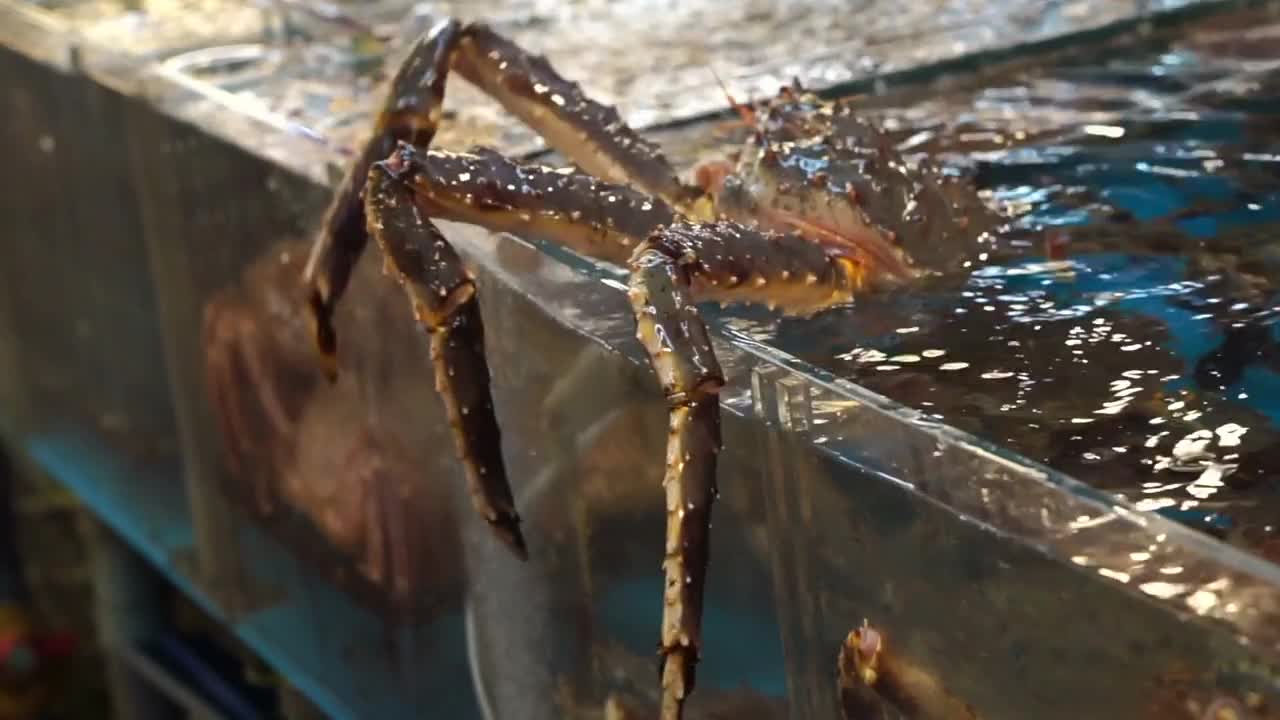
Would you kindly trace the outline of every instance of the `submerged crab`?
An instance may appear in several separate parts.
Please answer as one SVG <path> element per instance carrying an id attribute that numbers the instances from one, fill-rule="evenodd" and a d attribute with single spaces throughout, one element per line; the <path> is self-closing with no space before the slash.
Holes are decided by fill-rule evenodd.
<path id="1" fill-rule="evenodd" d="M 242 282 L 213 296 L 204 307 L 201 341 L 204 348 L 206 385 L 214 415 L 222 430 L 230 472 L 250 483 L 256 510 L 267 515 L 275 510 L 278 499 L 275 489 L 263 478 L 253 475 L 253 467 L 287 467 L 294 462 L 293 447 L 298 421 L 321 379 L 314 366 L 314 360 L 298 349 L 307 347 L 307 328 L 288 292 L 297 284 L 288 280 L 302 270 L 305 256 L 286 244 L 265 255 L 246 270 Z M 254 401 L 251 406 L 244 388 L 252 388 Z"/>
<path id="2" fill-rule="evenodd" d="M 397 605 L 408 599 L 427 557 L 411 557 L 414 550 L 432 555 L 430 564 L 436 571 L 452 578 L 454 563 L 435 561 L 435 550 L 453 550 L 453 527 L 444 517 L 433 517 L 431 522 L 409 523 L 407 517 L 422 519 L 422 510 L 445 506 L 436 483 L 417 483 L 405 489 L 415 465 L 403 446 L 370 419 L 354 382 L 326 388 L 310 351 L 309 329 L 292 293 L 305 263 L 305 251 L 292 242 L 278 245 L 249 267 L 240 282 L 216 295 L 205 305 L 203 331 L 206 383 L 214 416 L 221 427 L 229 473 L 246 486 L 245 497 L 264 518 L 276 515 L 283 506 L 309 519 L 334 547 L 353 560 L 356 569 L 370 584 L 385 588 Z"/>
<path id="3" fill-rule="evenodd" d="M 337 344 L 331 317 L 370 235 L 375 240 L 430 339 L 437 386 L 444 400 L 476 509 L 504 541 L 522 558 L 526 551 L 504 466 L 473 279 L 431 219 L 453 220 L 565 244 L 577 252 L 630 268 L 630 296 L 639 332 L 669 403 L 669 432 L 664 481 L 667 513 L 661 646 L 664 719 L 680 717 L 698 659 L 708 532 L 720 442 L 718 392 L 725 382 L 695 301 L 756 302 L 803 316 L 849 301 L 859 292 L 906 282 L 957 261 L 991 219 L 968 186 L 903 160 L 880 129 L 857 116 L 849 105 L 830 104 L 790 87 L 759 111 L 739 109 L 755 130 L 734 164 L 716 163 L 699 168 L 697 185 L 682 183 L 659 150 L 623 123 L 615 110 L 594 102 L 549 66 L 483 25 L 445 21 L 422 37 L 395 75 L 373 136 L 349 170 L 325 218 L 305 271 L 317 343 L 332 374 Z M 557 169 L 517 163 L 485 148 L 461 154 L 428 148 L 440 119 L 446 78 L 452 70 L 491 95 L 580 168 Z"/>
<path id="4" fill-rule="evenodd" d="M 844 720 L 867 720 L 889 716 L 886 712 L 892 708 L 906 717 L 922 720 L 977 720 L 978 714 L 970 705 L 950 693 L 933 673 L 912 663 L 887 647 L 884 635 L 880 630 L 864 621 L 862 625 L 849 632 L 841 646 L 837 662 L 837 674 L 841 712 Z"/>

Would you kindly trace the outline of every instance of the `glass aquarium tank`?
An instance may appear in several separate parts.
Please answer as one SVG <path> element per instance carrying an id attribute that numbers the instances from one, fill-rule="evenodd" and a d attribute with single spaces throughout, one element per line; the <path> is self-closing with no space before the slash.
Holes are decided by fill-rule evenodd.
<path id="1" fill-rule="evenodd" d="M 1230 651 L 1181 625 L 1128 615 L 1077 575 L 1050 579 L 1030 568 L 1039 561 L 964 548 L 964 532 L 925 531 L 928 513 L 878 501 L 875 482 L 834 490 L 830 466 L 782 466 L 771 510 L 790 521 L 785 562 L 796 596 L 787 657 L 816 657 L 816 664 L 793 673 L 813 679 L 816 698 L 830 671 L 822 649 L 860 614 L 900 619 L 917 654 L 956 682 L 974 668 L 969 688 L 949 688 L 997 717 L 1103 716 L 1108 717 L 1213 717 L 1209 709 L 1230 707 L 1242 717 L 1271 717 L 1257 693 L 1272 685 L 1272 670 L 1224 659 L 1245 648 L 1265 658 L 1275 649 L 1266 618 L 1275 606 L 1274 452 L 1275 448 L 1277 181 L 1274 132 L 1278 15 L 1272 5 L 997 73 L 852 99 L 860 110 L 884 125 L 905 162 L 931 162 L 973 188 L 972 246 L 947 273 L 804 321 L 731 308 L 717 313 L 724 331 L 747 346 L 776 351 L 822 381 L 763 380 L 755 402 L 806 440 L 865 466 L 1107 585 L 1153 601 L 1172 616 L 1201 618 L 1241 644 Z M 724 152 L 694 129 L 674 133 L 666 146 L 689 162 Z M 997 670 L 961 657 L 966 637 L 994 643 L 1017 661 Z M 1028 636 L 1036 626 L 1056 635 L 1068 622 L 1088 627 L 1097 647 L 1068 632 L 1070 648 Z M 1169 686 L 1168 679 L 1198 664 L 1202 695 Z M 878 419 L 868 405 L 900 414 L 901 424 Z M 883 544 L 916 527 L 925 537 Z M 1052 655 L 1062 666 L 1033 674 Z M 1056 489 L 1046 495 L 1030 489 L 1041 481 Z M 1177 635 L 1201 645 L 1178 647 Z"/>
<path id="2" fill-rule="evenodd" d="M 18 2 L 0 2 L 0 74 L 3 78 L 5 118 L 0 134 L 7 149 L 5 201 L 0 206 L 0 223 L 5 229 L 5 253 L 0 268 L 0 332 L 4 333 L 2 426 L 22 438 L 32 454 L 60 476 L 132 475 L 132 492 L 117 497 L 103 490 L 92 499 L 124 503 L 138 510 L 140 536 L 157 548 L 176 549 L 189 532 L 177 518 L 188 518 L 180 478 L 182 463 L 171 391 L 132 157 L 134 141 L 127 130 L 129 108 L 141 102 L 143 69 L 161 59 L 211 44 L 260 41 L 273 36 L 276 14 L 249 2 Z"/>
<path id="3" fill-rule="evenodd" d="M 1152 17 L 1116 38 L 1116 23 L 1185 3 L 921 3 L 910 18 L 877 3 L 855 14 L 822 2 L 711 7 L 705 3 L 510 3 L 485 11 L 491 26 L 537 53 L 660 145 L 683 175 L 740 151 L 753 133 L 719 111 L 731 102 L 761 101 L 796 83 L 882 125 L 870 139 L 882 169 L 931 167 L 966 213 L 935 247 L 902 244 L 935 274 L 802 320 L 762 308 L 702 307 L 727 382 L 720 394 L 723 438 L 694 717 L 1189 718 L 1276 713 L 1277 588 L 1269 480 L 1276 362 L 1271 228 L 1278 210 L 1273 106 L 1278 19 L 1272 2 L 1168 26 Z M 416 33 L 458 7 L 284 5 L 286 40 L 214 44 L 155 63 L 142 84 L 153 106 L 131 106 L 123 118 L 182 452 L 202 586 L 241 623 L 271 634 L 286 664 L 308 667 L 311 694 L 340 715 L 387 717 L 438 706 L 447 689 L 473 685 L 451 717 L 650 717 L 658 702 L 654 652 L 661 614 L 666 402 L 636 336 L 624 272 L 536 239 L 439 222 L 475 274 L 496 409 L 530 558 L 518 562 L 474 514 L 434 382 L 427 341 L 374 248 L 362 258 L 334 322 L 340 338 L 336 382 L 323 377 L 298 281 L 319 216 L 376 112 L 382 83 Z M 486 145 L 512 157 L 561 165 L 542 140 L 464 82 L 450 82 L 438 148 Z M 807 145 L 782 155 L 806 187 L 832 186 L 848 169 L 824 167 Z M 279 540 L 302 565 L 290 565 L 265 538 Z M 870 653 L 878 675 L 850 671 Z M 873 169 L 862 179 L 900 189 Z M 620 34 L 643 18 L 654 30 Z"/>
<path id="4" fill-rule="evenodd" d="M 0 207 L 0 223 L 5 229 L 5 260 L 0 265 L 0 323 L 6 337 L 4 426 L 47 439 L 57 436 L 91 452 L 118 454 L 140 466 L 162 467 L 175 474 L 180 461 L 149 262 L 135 194 L 124 115 L 144 66 L 166 55 L 213 43 L 263 36 L 267 29 L 265 11 L 247 4 L 171 2 L 78 2 L 30 3 L 6 1 L 0 4 L 0 71 L 5 89 L 2 137 L 7 150 L 6 199 Z"/>
<path id="5" fill-rule="evenodd" d="M 228 42 L 260 40 L 279 17 L 268 5 L 230 0 L 67 0 L 37 1 L 6 0 L 0 7 L 0 45 L 41 63 L 66 72 L 87 72 L 102 82 L 126 90 L 138 76 L 141 65 L 187 50 Z"/>

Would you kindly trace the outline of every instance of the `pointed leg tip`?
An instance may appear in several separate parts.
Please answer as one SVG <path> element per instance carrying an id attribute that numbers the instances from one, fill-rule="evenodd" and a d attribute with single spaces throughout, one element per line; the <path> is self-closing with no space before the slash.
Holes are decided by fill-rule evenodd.
<path id="1" fill-rule="evenodd" d="M 312 319 L 312 336 L 315 348 L 319 358 L 320 371 L 323 377 L 331 384 L 337 381 L 338 372 L 336 331 L 330 321 L 331 311 L 328 305 L 317 293 L 313 293 L 309 300 Z"/>
<path id="2" fill-rule="evenodd" d="M 527 561 L 529 557 L 526 542 L 520 529 L 520 518 L 514 514 L 503 514 L 491 522 L 491 526 L 503 542 L 520 561 Z"/>
<path id="3" fill-rule="evenodd" d="M 659 667 L 662 702 L 661 720 L 680 720 L 683 715 L 684 704 L 693 688 L 697 653 L 688 647 L 659 648 Z"/>
<path id="4" fill-rule="evenodd" d="M 332 384 L 337 383 L 338 375 L 338 366 L 336 356 L 328 352 L 322 352 L 320 360 L 320 372 L 327 383 Z"/>
<path id="5" fill-rule="evenodd" d="M 315 348 L 318 359 L 320 373 L 331 384 L 336 382 L 338 374 L 338 366 L 336 342 L 336 334 L 327 323 L 317 323 L 314 335 Z"/>
<path id="6" fill-rule="evenodd" d="M 527 547 L 522 535 L 517 533 L 510 544 L 512 551 L 518 559 L 523 562 L 527 562 L 529 558 Z"/>

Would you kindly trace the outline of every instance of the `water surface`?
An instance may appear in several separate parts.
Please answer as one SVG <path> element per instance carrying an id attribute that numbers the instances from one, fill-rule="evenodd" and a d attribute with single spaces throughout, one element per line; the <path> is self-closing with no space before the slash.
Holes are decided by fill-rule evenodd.
<path id="1" fill-rule="evenodd" d="M 927 153 L 970 175 L 985 200 L 1010 220 L 998 239 L 1001 255 L 976 253 L 964 272 L 806 320 L 776 319 L 773 314 L 733 310 L 735 325 L 831 372 L 1158 512 L 1280 559 L 1276 525 L 1280 468 L 1280 355 L 1276 283 L 1280 270 L 1280 20 L 1262 12 L 1197 24 L 1173 39 L 1152 37 L 972 88 L 871 100 L 909 153 Z"/>

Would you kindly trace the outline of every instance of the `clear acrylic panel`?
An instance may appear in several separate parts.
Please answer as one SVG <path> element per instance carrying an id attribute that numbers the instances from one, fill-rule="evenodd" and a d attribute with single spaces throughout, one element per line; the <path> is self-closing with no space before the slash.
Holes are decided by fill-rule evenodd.
<path id="1" fill-rule="evenodd" d="M 1271 691 L 1268 667 L 1275 573 L 1269 565 L 829 376 L 714 319 L 718 351 L 728 374 L 721 502 L 716 508 L 705 655 L 695 713 L 744 702 L 765 716 L 824 717 L 837 713 L 833 660 L 846 633 L 868 619 L 889 638 L 897 661 L 987 717 L 1045 716 L 1133 717 L 1189 696 L 1207 705 L 1221 695 Z M 419 339 L 368 259 L 339 319 L 352 386 L 316 391 L 315 408 L 354 402 L 383 443 L 433 451 L 413 465 L 449 496 L 467 584 L 461 601 L 472 670 L 483 704 L 499 716 L 513 705 L 551 717 L 598 708 L 611 694 L 642 705 L 653 700 L 647 655 L 657 623 L 660 578 L 652 556 L 662 525 L 655 459 L 663 454 L 662 404 L 635 341 L 620 275 L 571 255 L 450 224 L 445 229 L 479 275 L 495 389 L 510 464 L 535 557 L 525 566 L 511 560 L 458 498 L 459 477 L 444 439 Z M 214 415 L 199 381 L 203 361 L 193 329 L 207 299 L 271 253 L 278 238 L 313 222 L 324 193 L 276 170 L 222 181 L 226 167 L 207 162 L 207 192 L 179 192 L 204 202 L 228 192 L 221 185 L 266 187 L 196 233 L 170 198 L 149 203 L 187 243 L 165 254 L 184 268 L 167 272 L 188 296 L 171 319 L 177 386 L 190 404 L 184 414 L 190 447 L 201 447 L 200 483 L 220 488 L 228 482 Z M 317 178 L 339 153 L 314 140 L 314 153 L 283 158 L 295 175 Z M 1150 577 L 1138 577 L 1124 562 L 1134 553 L 1148 553 Z M 169 175 L 155 185 L 173 188 L 196 180 Z M 394 510 L 379 516 L 387 533 L 399 523 Z M 1166 586 L 1169 568 L 1179 568 L 1178 593 Z M 315 511 L 284 501 L 322 527 Z"/>
<path id="2" fill-rule="evenodd" d="M 492 716 L 588 716 L 613 695 L 642 707 L 654 701 L 653 645 L 659 618 L 662 499 L 657 480 L 665 439 L 662 399 L 637 345 L 620 274 L 562 252 L 452 224 L 445 228 L 477 273 L 506 453 L 534 557 L 516 564 L 468 508 L 425 358 L 424 342 L 373 255 L 366 257 L 340 316 L 343 378 L 333 388 L 318 382 L 287 280 L 375 95 L 350 34 L 314 28 L 301 47 L 234 42 L 174 57 L 148 74 L 144 88 L 159 110 L 131 104 L 124 114 L 141 201 L 139 221 L 152 268 L 205 589 L 305 662 L 355 658 L 317 671 L 331 704 L 363 716 L 429 706 L 463 672 Z M 712 312 L 718 352 L 730 380 L 723 394 L 725 448 L 713 535 L 705 649 L 693 713 L 747 707 L 762 717 L 836 717 L 835 656 L 847 632 L 868 619 L 885 633 L 898 663 L 989 717 L 1160 717 L 1159 701 L 1274 692 L 1275 570 L 1271 566 L 837 379 L 744 335 Z M 491 20 L 640 125 L 663 123 L 725 105 L 708 64 L 740 91 L 762 94 L 793 75 L 817 88 L 1132 19 L 1136 5 L 1081 2 L 1008 8 L 950 1 L 911 7 L 927 16 L 916 26 L 879 2 L 836 20 L 822 2 L 788 6 L 787 15 L 815 25 L 804 58 L 775 42 L 782 4 L 747 4 L 742 15 L 708 21 L 703 3 L 675 5 L 643 51 L 611 29 L 641 11 L 642 3 L 514 6 Z M 517 154 L 540 146 L 531 134 L 455 83 L 449 90 L 458 130 L 440 140 L 449 147 L 480 141 Z M 275 568 L 263 536 L 280 540 L 305 562 L 295 577 Z M 337 628 L 329 619 L 354 602 L 367 622 Z M 298 9 L 293 24 L 341 25 Z M 1126 564 L 1135 552 L 1148 555 L 1145 577 Z M 268 620 L 306 617 L 290 631 Z M 1179 568 L 1176 593 L 1160 569 Z M 426 661 L 446 670 L 424 679 Z M 284 422 L 270 416 L 279 399 Z"/>
<path id="3" fill-rule="evenodd" d="M 262 41 L 279 25 L 279 13 L 257 3 L 226 0 L 58 0 L 29 2 L 7 0 L 0 4 L 0 45 L 64 72 L 86 73 L 103 83 L 127 93 L 134 91 L 143 65 L 186 50 L 231 42 Z"/>
<path id="4" fill-rule="evenodd" d="M 163 2 L 6 2 L 0 5 L 0 73 L 4 78 L 5 201 L 0 206 L 0 224 L 6 228 L 5 262 L 0 263 L 0 286 L 6 335 L 15 341 L 6 349 L 5 384 L 13 388 L 3 410 L 6 426 L 49 442 L 113 452 L 133 463 L 176 471 L 180 463 L 149 262 L 136 199 L 125 115 L 143 67 L 164 54 L 233 38 L 260 38 L 267 28 L 263 10 L 242 4 Z"/>
<path id="5" fill-rule="evenodd" d="M 172 465 L 178 462 L 148 257 L 132 191 L 123 116 L 127 99 L 107 89 L 5 50 L 0 68 L 5 78 L 7 112 L 3 132 L 9 159 L 3 215 L 6 230 L 5 261 L 0 267 L 9 330 L 17 340 L 12 346 L 16 385 L 20 386 L 21 403 L 3 410 L 13 424 L 26 432 L 45 433 L 74 429 L 92 436 L 140 462 Z"/>

